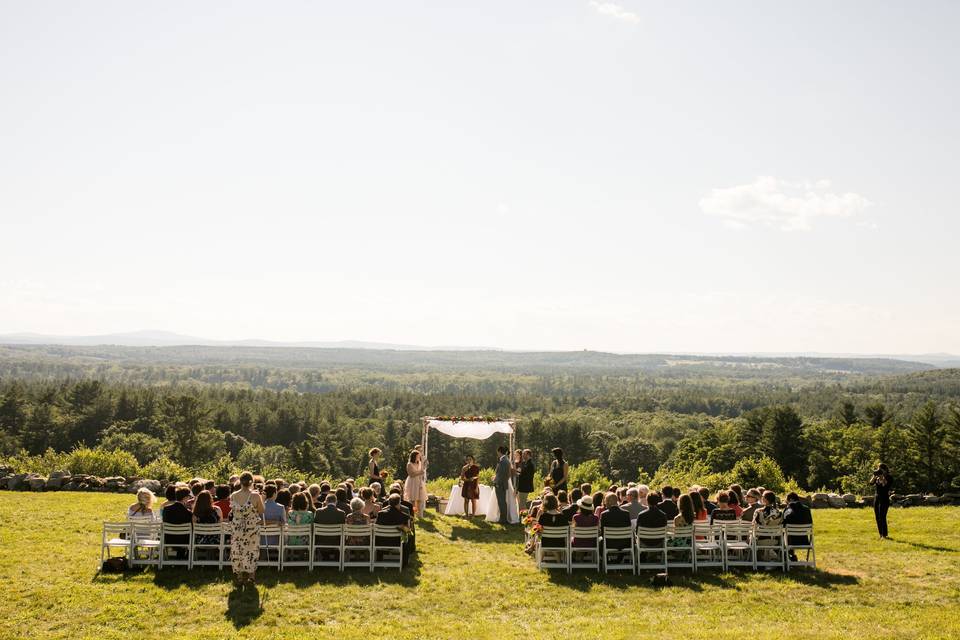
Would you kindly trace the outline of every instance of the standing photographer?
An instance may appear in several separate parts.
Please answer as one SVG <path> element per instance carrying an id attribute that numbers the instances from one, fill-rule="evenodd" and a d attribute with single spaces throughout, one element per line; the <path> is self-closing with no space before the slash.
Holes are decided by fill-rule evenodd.
<path id="1" fill-rule="evenodd" d="M 889 471 L 888 466 L 884 463 L 879 463 L 870 481 L 875 487 L 874 511 L 878 530 L 881 540 L 888 537 L 887 515 L 890 504 L 890 494 L 893 483 L 893 478 Z"/>

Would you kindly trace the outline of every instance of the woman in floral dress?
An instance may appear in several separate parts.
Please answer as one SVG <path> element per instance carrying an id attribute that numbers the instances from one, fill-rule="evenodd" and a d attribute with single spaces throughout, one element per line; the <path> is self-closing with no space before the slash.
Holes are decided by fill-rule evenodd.
<path id="1" fill-rule="evenodd" d="M 231 506 L 232 529 L 231 548 L 231 561 L 236 585 L 253 584 L 259 553 L 259 532 L 264 506 L 261 496 L 252 490 L 253 476 L 250 472 L 244 472 L 240 477 L 241 488 L 230 496 Z"/>

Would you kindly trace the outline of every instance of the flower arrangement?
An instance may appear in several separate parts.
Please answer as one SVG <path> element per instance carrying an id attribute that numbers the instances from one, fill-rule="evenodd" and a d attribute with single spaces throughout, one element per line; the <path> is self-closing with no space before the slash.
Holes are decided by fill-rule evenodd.
<path id="1" fill-rule="evenodd" d="M 487 416 L 439 416 L 434 418 L 441 421 L 458 422 L 495 422 L 500 421 L 500 418 Z"/>

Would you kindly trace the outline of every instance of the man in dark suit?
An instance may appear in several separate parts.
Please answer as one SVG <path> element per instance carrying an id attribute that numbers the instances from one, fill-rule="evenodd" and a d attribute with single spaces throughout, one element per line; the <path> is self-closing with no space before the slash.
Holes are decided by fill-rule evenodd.
<path id="1" fill-rule="evenodd" d="M 674 501 L 673 498 L 674 491 L 672 486 L 664 486 L 662 490 L 662 499 L 657 508 L 666 515 L 668 522 L 673 520 L 679 512 L 677 505 Z"/>
<path id="2" fill-rule="evenodd" d="M 511 468 L 511 464 L 507 456 L 508 451 L 506 447 L 500 446 L 497 450 L 499 458 L 495 471 L 494 484 L 494 489 L 499 511 L 499 524 L 505 525 L 509 524 L 509 517 L 507 499 L 507 493 L 509 486 Z"/>
<path id="3" fill-rule="evenodd" d="M 606 494 L 604 498 L 604 510 L 601 514 L 600 519 L 600 527 L 602 536 L 606 527 L 631 527 L 630 515 L 629 512 L 621 508 L 618 503 L 618 499 L 616 494 L 611 492 Z M 628 549 L 631 543 L 630 539 L 616 539 L 610 541 L 606 548 L 617 549 Z"/>
<path id="4" fill-rule="evenodd" d="M 707 511 L 708 515 L 712 513 L 715 508 L 717 507 L 716 503 L 710 501 L 709 498 L 710 493 L 710 489 L 706 487 L 700 487 L 698 491 L 701 496 L 704 506 L 705 510 Z"/>
<path id="5" fill-rule="evenodd" d="M 324 506 L 316 511 L 314 515 L 314 523 L 321 525 L 343 525 L 345 522 L 346 513 L 337 508 L 337 499 L 335 494 L 328 492 L 326 496 Z M 321 545 L 337 545 L 339 542 L 339 538 L 334 536 L 318 536 L 315 537 L 314 544 Z M 324 549 L 320 551 L 323 561 L 336 559 L 337 555 L 337 551 L 330 549 Z"/>
<path id="6" fill-rule="evenodd" d="M 799 496 L 794 492 L 790 492 L 787 496 L 787 506 L 783 513 L 783 525 L 812 525 L 813 523 L 811 510 L 799 500 Z M 809 538 L 806 536 L 800 536 L 792 535 L 788 537 L 788 544 L 795 545 L 805 545 L 809 544 Z M 796 555 L 791 550 L 790 554 L 791 560 L 796 560 Z"/>
<path id="7" fill-rule="evenodd" d="M 411 519 L 401 506 L 401 496 L 398 494 L 392 494 L 389 498 L 387 507 L 381 510 L 376 516 L 375 524 L 379 526 L 396 526 L 409 528 Z M 393 546 L 399 543 L 399 538 L 392 536 L 378 536 L 376 542 L 379 545 Z M 409 553 L 408 545 L 404 545 L 402 554 L 403 558 L 403 564 L 406 565 L 408 559 Z"/>
<path id="8" fill-rule="evenodd" d="M 639 528 L 664 528 L 667 524 L 667 517 L 658 507 L 661 501 L 661 497 L 659 493 L 654 491 L 647 495 L 648 508 L 638 515 L 636 526 Z M 662 539 L 644 539 L 639 542 L 646 546 L 662 546 Z"/>
<path id="9" fill-rule="evenodd" d="M 400 504 L 400 508 L 410 518 L 410 532 L 408 536 L 405 549 L 408 555 L 416 553 L 416 536 L 415 519 L 413 518 L 414 508 L 412 503 L 402 498 L 402 485 L 399 483 L 395 483 L 389 488 L 390 495 L 397 495 L 401 496 Z"/>
<path id="10" fill-rule="evenodd" d="M 188 524 L 192 522 L 193 515 L 186 503 L 193 497 L 190 487 L 177 487 L 173 503 L 162 509 L 161 516 L 162 522 L 168 524 Z M 189 534 L 168 535 L 164 534 L 165 544 L 189 543 Z M 176 547 L 176 555 L 178 559 L 186 559 L 188 551 L 186 547 Z"/>

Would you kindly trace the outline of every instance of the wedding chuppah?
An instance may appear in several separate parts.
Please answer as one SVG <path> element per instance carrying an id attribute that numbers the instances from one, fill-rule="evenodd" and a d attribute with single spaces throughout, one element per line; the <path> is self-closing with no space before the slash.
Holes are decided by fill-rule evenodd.
<path id="1" fill-rule="evenodd" d="M 513 420 L 490 420 L 479 418 L 424 417 L 422 443 L 424 458 L 428 458 L 429 436 L 431 429 L 452 437 L 485 440 L 496 434 L 507 434 L 509 438 L 508 456 L 514 449 L 515 424 Z M 479 487 L 480 495 L 479 499 L 480 511 L 488 522 L 499 522 L 501 518 L 496 493 L 493 487 L 481 484 Z M 519 523 L 519 511 L 516 498 L 516 490 L 512 478 L 508 481 L 507 494 L 507 521 L 512 524 Z M 444 515 L 464 515 L 463 501 L 461 494 L 461 486 L 453 486 Z"/>

